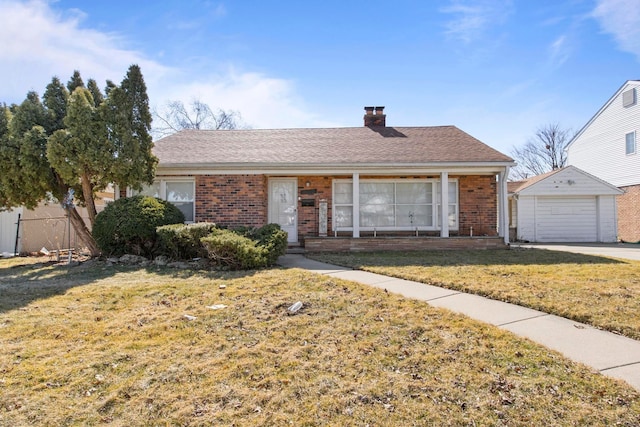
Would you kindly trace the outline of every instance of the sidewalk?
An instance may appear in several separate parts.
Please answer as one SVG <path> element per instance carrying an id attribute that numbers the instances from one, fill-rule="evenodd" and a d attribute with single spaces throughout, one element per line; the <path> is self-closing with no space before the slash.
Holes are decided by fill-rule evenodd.
<path id="1" fill-rule="evenodd" d="M 596 329 L 590 326 L 549 314 L 511 304 L 420 283 L 318 262 L 306 258 L 298 254 L 287 254 L 278 259 L 278 264 L 286 268 L 299 268 L 384 289 L 411 298 L 428 302 L 432 306 L 444 308 L 496 326 L 532 340 L 549 348 L 558 351 L 568 358 L 591 367 L 608 376 L 623 380 L 640 391 L 640 342 L 632 339 Z"/>
<path id="2" fill-rule="evenodd" d="M 622 243 L 568 243 L 516 243 L 511 244 L 511 248 L 530 248 L 552 250 L 567 252 L 579 253 L 588 255 L 603 256 L 634 260 L 640 260 L 640 244 Z"/>

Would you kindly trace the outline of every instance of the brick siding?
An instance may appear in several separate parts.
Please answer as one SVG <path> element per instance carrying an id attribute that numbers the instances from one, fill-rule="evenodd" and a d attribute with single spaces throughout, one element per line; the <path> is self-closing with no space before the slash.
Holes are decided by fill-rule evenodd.
<path id="1" fill-rule="evenodd" d="M 618 217 L 618 236 L 620 240 L 627 242 L 640 242 L 640 185 L 621 187 L 625 193 L 617 197 Z"/>
<path id="2" fill-rule="evenodd" d="M 460 226 L 457 234 L 464 236 L 469 236 L 473 227 L 473 236 L 497 236 L 497 217 L 498 213 L 497 200 L 497 182 L 494 176 L 459 176 L 459 216 Z"/>
<path id="3" fill-rule="evenodd" d="M 366 238 L 348 238 L 338 237 L 336 238 L 309 238 L 305 240 L 305 252 L 312 252 L 389 251 L 438 250 L 493 249 L 510 249 L 501 238 L 493 237 L 472 238 L 466 237 L 452 237 L 448 238 L 432 237 L 388 237 Z"/>
<path id="4" fill-rule="evenodd" d="M 219 225 L 232 227 L 245 226 L 259 227 L 267 223 L 267 178 L 263 175 L 201 175 L 195 177 L 196 190 L 195 199 L 196 222 L 213 222 Z"/>
<path id="5" fill-rule="evenodd" d="M 497 236 L 497 184 L 494 176 L 449 176 L 450 179 L 458 178 L 459 190 L 459 231 L 450 231 L 450 235 L 469 236 L 473 227 L 473 236 Z M 328 203 L 328 234 L 333 236 L 332 223 L 332 183 L 334 179 L 351 179 L 351 176 L 334 176 L 330 177 L 299 177 L 298 182 L 298 192 L 301 199 L 314 199 L 314 207 L 304 207 L 299 203 L 298 210 L 299 234 L 301 238 L 318 236 L 318 224 L 319 200 L 326 199 Z M 359 180 L 374 179 L 412 179 L 439 178 L 439 176 L 361 176 Z M 423 234 L 439 235 L 439 232 L 419 232 Z M 303 189 L 309 192 L 315 191 L 315 194 L 302 194 Z M 306 186 L 307 181 L 310 185 Z"/>
<path id="6" fill-rule="evenodd" d="M 243 226 L 262 226 L 268 222 L 268 178 L 263 175 L 195 175 L 196 201 L 195 208 L 196 222 L 207 221 L 230 227 Z M 451 180 L 457 177 L 459 185 L 459 230 L 449 232 L 453 236 L 469 236 L 473 227 L 473 236 L 497 236 L 497 184 L 494 176 L 450 176 Z M 332 184 L 334 179 L 350 179 L 351 176 L 306 176 L 297 178 L 298 194 L 298 232 L 301 240 L 318 236 L 319 205 L 321 200 L 326 200 L 328 205 L 328 234 L 333 237 L 332 222 Z M 389 179 L 436 179 L 440 176 L 403 176 L 389 177 L 361 176 L 361 180 L 380 178 Z M 421 232 L 420 236 L 439 236 L 439 231 Z"/>
<path id="7" fill-rule="evenodd" d="M 328 205 L 328 233 L 332 235 L 331 225 L 332 221 L 331 219 L 332 189 L 333 177 L 317 176 L 319 177 L 298 177 L 298 194 L 301 200 L 298 204 L 298 229 L 299 237 L 303 239 L 312 236 L 318 236 L 319 204 L 321 200 L 326 200 Z M 313 200 L 314 206 L 302 206 L 302 200 Z M 341 177 L 344 179 L 349 177 Z M 309 186 L 305 185 L 309 182 Z"/>

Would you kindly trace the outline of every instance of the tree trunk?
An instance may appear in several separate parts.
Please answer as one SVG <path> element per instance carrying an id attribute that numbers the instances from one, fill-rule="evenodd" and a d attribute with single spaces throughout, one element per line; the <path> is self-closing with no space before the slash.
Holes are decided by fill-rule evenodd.
<path id="1" fill-rule="evenodd" d="M 97 257 L 102 253 L 98 247 L 96 242 L 81 216 L 75 207 L 67 210 L 71 223 L 77 235 L 86 246 L 88 249 L 92 257 Z"/>
<path id="2" fill-rule="evenodd" d="M 98 257 L 101 253 L 96 242 L 81 216 L 75 207 L 72 207 L 65 210 L 69 216 L 70 222 L 74 229 L 76 234 L 88 249 L 92 257 Z M 54 173 L 55 178 L 59 194 L 65 194 L 68 190 L 66 185 L 60 177 L 60 176 Z"/>
<path id="3" fill-rule="evenodd" d="M 88 174 L 85 170 L 81 177 L 81 181 L 83 196 L 91 226 L 93 227 L 97 213 L 91 182 Z"/>

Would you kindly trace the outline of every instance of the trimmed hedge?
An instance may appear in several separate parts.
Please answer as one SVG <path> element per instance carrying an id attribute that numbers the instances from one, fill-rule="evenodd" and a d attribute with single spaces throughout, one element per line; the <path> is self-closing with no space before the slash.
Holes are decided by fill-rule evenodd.
<path id="1" fill-rule="evenodd" d="M 232 230 L 214 230 L 210 236 L 201 239 L 202 245 L 206 248 L 209 258 L 217 264 L 232 269 L 252 269 L 270 266 L 275 264 L 279 256 L 285 255 L 287 246 L 287 233 L 276 224 L 268 224 L 259 228 L 240 228 Z"/>
<path id="2" fill-rule="evenodd" d="M 200 239 L 208 253 L 209 258 L 217 264 L 235 270 L 242 270 L 255 269 L 267 266 L 268 252 L 266 248 L 259 246 L 257 242 L 230 230 L 215 230 L 211 235 Z"/>
<path id="3" fill-rule="evenodd" d="M 288 244 L 287 240 L 288 236 L 286 232 L 281 229 L 280 225 L 272 223 L 259 228 L 251 228 L 239 230 L 241 234 L 258 242 L 259 245 L 267 249 L 268 253 L 267 258 L 267 265 L 273 265 L 277 261 L 278 257 L 285 254 Z"/>
<path id="4" fill-rule="evenodd" d="M 207 257 L 207 251 L 201 242 L 201 239 L 209 235 L 216 229 L 216 224 L 204 222 L 203 223 L 187 224 L 176 224 L 161 226 L 156 229 L 158 236 L 160 247 L 160 251 L 165 255 L 173 259 L 191 259 L 201 257 Z"/>
<path id="5" fill-rule="evenodd" d="M 104 255 L 117 255 L 132 254 L 150 256 L 158 252 L 158 240 L 156 227 L 169 224 L 183 223 L 185 219 L 183 214 L 177 207 L 170 203 L 153 197 L 139 195 L 127 198 L 122 198 L 108 204 L 103 211 L 98 214 L 92 229 L 92 234 Z"/>

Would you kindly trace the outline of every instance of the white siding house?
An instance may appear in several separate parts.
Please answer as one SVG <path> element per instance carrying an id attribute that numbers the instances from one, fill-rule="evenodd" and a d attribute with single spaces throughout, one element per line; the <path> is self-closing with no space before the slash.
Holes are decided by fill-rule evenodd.
<path id="1" fill-rule="evenodd" d="M 617 241 L 616 212 L 616 196 L 623 192 L 619 189 L 573 166 L 569 166 L 510 185 L 511 217 L 516 230 L 516 239 L 520 241 L 535 242 L 613 242 Z"/>
<path id="2" fill-rule="evenodd" d="M 640 104 L 638 99 L 640 88 L 640 80 L 630 80 L 623 85 L 586 124 L 576 135 L 567 147 L 567 164 L 575 166 L 623 190 L 624 194 L 617 199 L 618 209 L 618 233 L 621 240 L 635 242 L 640 241 L 640 173 L 640 148 L 638 139 L 640 138 Z"/>

